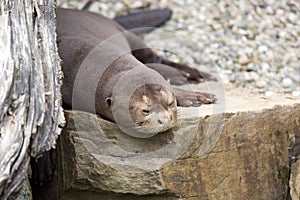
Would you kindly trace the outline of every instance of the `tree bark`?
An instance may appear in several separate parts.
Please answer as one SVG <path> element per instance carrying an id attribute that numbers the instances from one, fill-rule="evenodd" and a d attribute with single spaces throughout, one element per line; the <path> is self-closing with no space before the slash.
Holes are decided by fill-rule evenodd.
<path id="1" fill-rule="evenodd" d="M 0 63 L 1 67 L 0 78 L 0 186 L 0 199 L 13 199 L 20 189 L 28 170 L 30 156 L 35 157 L 55 146 L 56 140 L 61 131 L 61 127 L 64 123 L 64 118 L 61 106 L 60 86 L 62 74 L 59 63 L 56 44 L 55 21 L 55 0 L 2 0 L 0 3 Z"/>

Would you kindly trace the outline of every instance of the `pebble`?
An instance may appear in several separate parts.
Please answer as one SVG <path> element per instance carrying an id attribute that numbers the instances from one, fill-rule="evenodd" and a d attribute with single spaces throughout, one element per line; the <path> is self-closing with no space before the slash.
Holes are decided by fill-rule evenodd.
<path id="1" fill-rule="evenodd" d="M 284 78 L 282 82 L 282 86 L 286 88 L 287 88 L 294 82 L 292 80 L 288 78 Z"/>
<path id="2" fill-rule="evenodd" d="M 238 60 L 238 63 L 244 65 L 245 65 L 251 62 L 251 60 L 246 56 L 242 56 L 244 57 L 240 57 Z"/>
<path id="3" fill-rule="evenodd" d="M 292 23 L 297 21 L 298 17 L 296 14 L 292 13 L 290 13 L 289 15 L 288 13 L 288 19 L 291 21 L 289 22 L 293 22 Z"/>
<path id="4" fill-rule="evenodd" d="M 259 66 L 252 64 L 254 63 L 249 63 L 247 66 L 247 70 L 250 71 L 257 71 L 258 67 Z"/>
<path id="5" fill-rule="evenodd" d="M 243 75 L 244 73 L 244 77 L 246 81 L 251 82 L 258 80 L 259 78 L 258 74 L 255 72 L 244 72 Z"/>
<path id="6" fill-rule="evenodd" d="M 91 7 L 94 12 L 102 13 L 104 16 L 112 17 L 132 11 L 140 7 L 145 7 L 149 9 L 169 7 L 173 12 L 172 18 L 161 27 L 143 35 L 144 40 L 150 47 L 157 47 L 161 50 L 175 51 L 180 52 L 180 56 L 187 59 L 195 65 L 193 66 L 206 66 L 208 71 L 219 72 L 218 76 L 222 78 L 223 83 L 230 83 L 237 87 L 244 87 L 263 94 L 266 96 L 273 96 L 276 92 L 283 93 L 288 90 L 294 97 L 300 97 L 300 55 L 299 51 L 300 45 L 300 33 L 299 29 L 300 23 L 300 15 L 297 8 L 300 8 L 300 1 L 296 0 L 285 0 L 281 1 L 275 0 L 257 1 L 251 0 L 243 2 L 232 0 L 206 1 L 180 0 L 157 0 L 153 1 L 137 0 L 106 0 L 102 1 L 95 1 Z M 82 4 L 77 0 L 58 0 L 58 6 L 69 7 L 78 7 Z M 177 60 L 177 58 L 162 51 L 162 55 Z M 180 36 L 173 37 L 179 33 Z M 186 41 L 193 41 L 191 44 Z"/>
<path id="7" fill-rule="evenodd" d="M 296 97 L 300 97 L 300 90 L 296 91 L 294 91 L 293 90 L 292 95 Z"/>
<path id="8" fill-rule="evenodd" d="M 264 52 L 268 51 L 268 47 L 264 45 L 262 45 L 258 47 L 258 51 L 260 52 Z"/>
<path id="9" fill-rule="evenodd" d="M 264 88 L 266 86 L 266 82 L 264 80 L 260 80 L 256 82 L 256 87 L 259 88 Z"/>
<path id="10" fill-rule="evenodd" d="M 271 91 L 266 91 L 265 94 L 266 97 L 270 97 L 275 95 L 275 92 Z"/>
<path id="11" fill-rule="evenodd" d="M 291 76 L 293 80 L 299 84 L 300 84 L 300 65 L 299 67 L 299 71 L 294 73 L 291 73 Z"/>
<path id="12" fill-rule="evenodd" d="M 262 64 L 261 62 L 261 67 L 263 72 L 268 72 L 269 68 L 270 70 L 270 65 L 268 63 L 264 62 Z"/>

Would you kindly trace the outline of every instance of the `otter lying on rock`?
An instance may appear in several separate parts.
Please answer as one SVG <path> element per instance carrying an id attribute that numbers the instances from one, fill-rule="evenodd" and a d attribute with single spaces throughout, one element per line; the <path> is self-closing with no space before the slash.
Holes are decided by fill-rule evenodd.
<path id="1" fill-rule="evenodd" d="M 127 31 L 120 25 L 112 20 L 91 12 L 85 11 L 66 9 L 57 9 L 57 16 L 58 51 L 62 61 L 64 76 L 62 90 L 64 104 L 75 109 L 96 113 L 102 117 L 129 129 L 134 132 L 133 136 L 143 137 L 147 137 L 171 128 L 176 124 L 177 116 L 177 106 L 198 106 L 204 103 L 214 103 L 216 99 L 215 95 L 206 93 L 187 91 L 171 87 L 169 83 L 181 84 L 188 83 L 199 83 L 205 80 L 217 80 L 209 74 L 202 72 L 183 64 L 175 63 L 160 57 L 156 54 L 137 36 L 131 32 Z"/>

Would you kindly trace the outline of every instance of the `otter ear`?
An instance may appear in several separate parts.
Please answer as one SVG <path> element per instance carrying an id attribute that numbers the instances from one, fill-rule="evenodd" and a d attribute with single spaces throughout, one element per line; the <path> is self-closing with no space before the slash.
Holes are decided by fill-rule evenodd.
<path id="1" fill-rule="evenodd" d="M 106 98 L 105 101 L 107 105 L 107 106 L 111 107 L 113 103 L 113 102 L 112 98 Z"/>

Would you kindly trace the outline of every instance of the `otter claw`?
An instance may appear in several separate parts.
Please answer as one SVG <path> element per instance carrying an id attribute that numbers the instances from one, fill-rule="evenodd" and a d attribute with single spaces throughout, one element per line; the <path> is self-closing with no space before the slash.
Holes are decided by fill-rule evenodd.
<path id="1" fill-rule="evenodd" d="M 206 93 L 196 92 L 188 91 L 176 88 L 173 88 L 173 90 L 177 99 L 178 105 L 181 106 L 188 107 L 192 106 L 197 107 L 195 106 L 200 106 L 203 104 L 208 104 L 215 103 L 217 100 L 216 96 L 212 94 Z"/>

